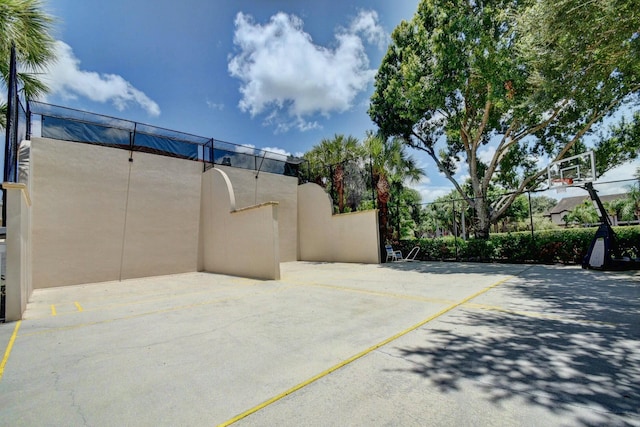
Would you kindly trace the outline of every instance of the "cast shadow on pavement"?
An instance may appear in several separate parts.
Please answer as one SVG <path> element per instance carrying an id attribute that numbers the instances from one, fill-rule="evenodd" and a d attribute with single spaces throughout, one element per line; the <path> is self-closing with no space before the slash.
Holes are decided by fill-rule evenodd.
<path id="1" fill-rule="evenodd" d="M 519 279 L 506 285 L 505 294 L 528 309 L 546 307 L 540 316 L 530 316 L 516 306 L 504 311 L 478 306 L 462 307 L 443 320 L 439 329 L 423 329 L 424 345 L 394 349 L 411 364 L 406 370 L 425 377 L 443 393 L 460 390 L 463 380 L 471 380 L 493 404 L 498 405 L 517 396 L 531 405 L 539 405 L 554 413 L 568 413 L 577 406 L 592 410 L 606 418 L 614 414 L 627 419 L 638 419 L 640 404 L 640 283 L 637 277 L 575 269 L 558 272 L 551 269 L 537 268 L 524 272 Z M 579 425 L 592 425 L 593 421 L 576 414 L 575 423 Z"/>

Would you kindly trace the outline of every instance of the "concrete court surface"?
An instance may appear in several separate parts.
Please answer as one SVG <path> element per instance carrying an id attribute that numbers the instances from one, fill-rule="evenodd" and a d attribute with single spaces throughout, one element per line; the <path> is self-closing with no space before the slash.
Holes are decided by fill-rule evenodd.
<path id="1" fill-rule="evenodd" d="M 518 426 L 640 425 L 640 274 L 587 271 L 575 267 L 421 262 L 372 265 L 293 262 L 282 264 L 282 281 L 262 281 L 205 273 L 196 273 L 39 290 L 35 291 L 22 321 L 0 326 L 0 426 L 156 426 L 160 425 L 315 426 Z"/>

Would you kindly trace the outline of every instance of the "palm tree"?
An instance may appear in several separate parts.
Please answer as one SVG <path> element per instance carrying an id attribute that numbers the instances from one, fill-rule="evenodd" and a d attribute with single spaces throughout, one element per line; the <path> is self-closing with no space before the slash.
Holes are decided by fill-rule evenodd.
<path id="1" fill-rule="evenodd" d="M 54 57 L 54 40 L 50 33 L 54 19 L 45 13 L 40 0 L 0 0 L 0 80 L 6 87 L 9 76 L 11 48 L 15 46 L 17 61 L 22 67 L 18 74 L 18 79 L 27 97 L 31 98 L 45 93 L 47 88 L 38 75 Z M 0 127 L 4 128 L 6 116 L 6 104 L 2 103 L 0 107 Z"/>
<path id="2" fill-rule="evenodd" d="M 586 200 L 575 207 L 563 217 L 566 225 L 571 223 L 580 224 L 597 224 L 600 220 L 600 216 L 593 205 L 590 200 Z"/>
<path id="3" fill-rule="evenodd" d="M 389 222 L 389 211 L 388 204 L 392 196 L 392 187 L 396 189 L 403 187 L 408 182 L 418 182 L 425 172 L 418 168 L 414 159 L 407 154 L 405 147 L 400 139 L 396 138 L 390 139 L 385 139 L 377 135 L 369 134 L 364 144 L 366 154 L 370 156 L 372 171 L 373 184 L 376 190 L 377 206 L 379 210 L 379 222 L 380 234 L 382 242 L 391 240 L 392 232 Z"/>
<path id="4" fill-rule="evenodd" d="M 640 220 L 640 182 L 636 185 L 632 185 L 627 196 L 627 207 L 626 205 L 628 216 L 634 215 L 637 218 L 633 218 Z M 638 174 L 640 180 L 640 169 L 639 167 Z"/>
<path id="5" fill-rule="evenodd" d="M 314 146 L 304 157 L 308 160 L 311 174 L 310 179 L 319 184 L 325 186 L 328 180 L 332 183 L 332 187 L 337 199 L 339 213 L 344 213 L 345 203 L 345 162 L 359 159 L 361 154 L 358 139 L 352 136 L 336 135 L 330 139 L 326 138 L 321 141 L 319 145 Z"/>

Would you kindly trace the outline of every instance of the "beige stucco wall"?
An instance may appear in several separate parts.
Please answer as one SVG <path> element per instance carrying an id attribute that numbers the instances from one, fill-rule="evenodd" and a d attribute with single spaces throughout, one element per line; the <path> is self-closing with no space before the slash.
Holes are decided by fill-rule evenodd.
<path id="1" fill-rule="evenodd" d="M 20 320 L 32 291 L 31 268 L 31 224 L 30 217 L 31 201 L 26 184 L 4 183 L 3 188 L 7 189 L 7 219 L 6 248 L 6 272 L 4 272 L 6 289 L 6 303 L 5 320 L 10 321 Z"/>
<path id="2" fill-rule="evenodd" d="M 135 152 L 131 161 L 127 150 L 40 138 L 31 140 L 30 179 L 32 199 L 32 282 L 34 288 L 41 288 L 202 270 L 258 278 L 275 279 L 280 277 L 279 262 L 298 260 L 379 263 L 377 215 L 374 211 L 332 216 L 329 197 L 315 184 L 297 185 L 297 178 L 265 173 L 256 176 L 255 171 L 217 166 L 203 174 L 201 163 L 186 160 Z"/>
<path id="3" fill-rule="evenodd" d="M 332 215 L 332 204 L 330 198 L 320 186 L 310 183 L 298 186 L 298 228 L 300 260 L 305 261 L 380 263 L 377 211 L 373 210 L 337 215 Z"/>
<path id="4" fill-rule="evenodd" d="M 280 279 L 280 270 L 278 219 L 278 204 L 274 202 L 238 209 L 233 184 L 225 171 L 215 168 L 207 171 L 202 177 L 201 244 L 201 266 L 204 271 L 264 279 Z"/>
<path id="5" fill-rule="evenodd" d="M 282 262 L 297 260 L 298 213 L 297 192 L 298 182 L 297 178 L 293 177 L 262 172 L 258 173 L 258 179 L 256 179 L 256 171 L 216 165 L 216 168 L 223 170 L 227 174 L 234 189 L 237 209 L 273 201 L 278 201 L 278 215 L 279 243 L 280 258 Z"/>
<path id="6" fill-rule="evenodd" d="M 133 162 L 129 162 L 129 151 L 119 149 L 33 137 L 31 144 L 31 180 L 33 207 L 32 217 L 33 287 L 38 288 L 121 279 L 197 270 L 197 235 L 200 205 L 199 201 L 201 164 L 187 160 L 156 156 L 145 153 L 133 153 Z"/>
<path id="7" fill-rule="evenodd" d="M 197 264 L 201 185 L 202 164 L 197 162 L 143 153 L 133 153 L 134 162 L 130 163 L 131 171 L 127 209 L 122 274 L 122 278 L 132 278 L 197 271 Z"/>

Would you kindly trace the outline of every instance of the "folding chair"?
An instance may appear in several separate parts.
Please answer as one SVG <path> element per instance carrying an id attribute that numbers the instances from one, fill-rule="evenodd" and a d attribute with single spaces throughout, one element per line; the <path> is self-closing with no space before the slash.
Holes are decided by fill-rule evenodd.
<path id="1" fill-rule="evenodd" d="M 387 255 L 386 262 L 393 261 L 398 261 L 403 260 L 403 257 L 401 251 L 395 251 L 392 247 L 391 245 L 385 245 L 386 253 Z"/>

